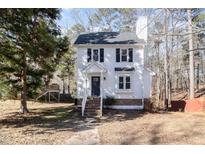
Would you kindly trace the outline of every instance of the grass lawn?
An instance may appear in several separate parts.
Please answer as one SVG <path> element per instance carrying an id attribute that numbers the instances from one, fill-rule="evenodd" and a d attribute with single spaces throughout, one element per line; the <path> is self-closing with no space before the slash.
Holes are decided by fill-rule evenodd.
<path id="1" fill-rule="evenodd" d="M 28 102 L 28 107 L 31 112 L 27 115 L 18 114 L 19 105 L 19 101 L 11 101 L 0 101 L 0 144 L 63 144 L 82 127 L 81 131 L 84 130 L 90 130 L 93 128 L 97 128 L 100 140 L 100 144 L 205 144 L 205 113 L 188 113 L 178 112 L 156 113 L 146 113 L 134 111 L 127 111 L 105 110 L 102 118 L 89 127 L 85 125 L 85 119 L 81 117 L 79 112 L 76 109 L 72 103 L 38 103 Z"/>
<path id="2" fill-rule="evenodd" d="M 205 144 L 205 113 L 190 113 L 178 112 L 156 113 L 136 113 L 136 111 L 114 111 L 110 112 L 108 111 L 104 118 L 106 123 L 99 128 L 99 132 L 101 141 L 101 144 Z"/>
<path id="3" fill-rule="evenodd" d="M 0 104 L 0 144 L 64 144 L 64 141 L 70 137 L 75 131 L 75 127 L 78 123 L 82 123 L 82 121 L 79 114 L 72 103 L 50 103 L 28 102 L 28 106 L 30 113 L 26 115 L 22 115 L 18 113 L 20 102 L 12 100 L 10 101 L 1 101 Z"/>

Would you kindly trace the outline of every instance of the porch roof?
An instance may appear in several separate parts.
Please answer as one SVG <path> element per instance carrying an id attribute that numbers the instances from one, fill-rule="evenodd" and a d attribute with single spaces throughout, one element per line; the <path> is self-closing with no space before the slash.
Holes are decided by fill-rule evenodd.
<path id="1" fill-rule="evenodd" d="M 84 73 L 102 73 L 100 72 L 105 73 L 107 72 L 107 69 L 98 63 L 96 62 L 92 62 L 92 63 L 85 67 L 83 70 Z"/>

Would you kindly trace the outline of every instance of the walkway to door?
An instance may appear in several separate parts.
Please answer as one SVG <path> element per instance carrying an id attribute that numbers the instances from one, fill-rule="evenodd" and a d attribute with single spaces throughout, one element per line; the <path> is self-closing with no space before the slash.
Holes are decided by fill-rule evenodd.
<path id="1" fill-rule="evenodd" d="M 87 118 L 86 120 L 87 122 L 83 124 L 81 128 L 79 129 L 77 133 L 72 136 L 72 137 L 67 140 L 65 144 L 74 145 L 93 145 L 100 144 L 100 137 L 99 135 L 97 126 L 95 126 L 95 123 L 92 123 L 96 121 L 95 119 L 91 118 Z M 88 127 L 92 127 L 93 128 L 86 130 L 88 129 L 83 129 Z"/>

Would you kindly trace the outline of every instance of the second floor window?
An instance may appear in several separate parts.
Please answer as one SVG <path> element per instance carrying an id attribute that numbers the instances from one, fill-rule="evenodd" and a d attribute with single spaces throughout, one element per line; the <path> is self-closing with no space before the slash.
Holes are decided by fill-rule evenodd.
<path id="1" fill-rule="evenodd" d="M 116 51 L 116 62 L 133 62 L 133 48 L 123 49 L 117 48 Z"/>
<path id="2" fill-rule="evenodd" d="M 127 53 L 127 49 L 122 49 L 121 52 L 121 61 L 126 62 L 127 62 L 127 56 L 128 58 Z"/>
<path id="3" fill-rule="evenodd" d="M 104 62 L 104 49 L 102 48 L 98 49 L 94 49 L 88 48 L 87 51 L 87 62 L 99 62 L 97 61 L 101 62 Z"/>
<path id="4" fill-rule="evenodd" d="M 98 61 L 98 57 L 99 57 L 98 53 L 98 49 L 94 49 L 93 52 L 93 61 Z"/>

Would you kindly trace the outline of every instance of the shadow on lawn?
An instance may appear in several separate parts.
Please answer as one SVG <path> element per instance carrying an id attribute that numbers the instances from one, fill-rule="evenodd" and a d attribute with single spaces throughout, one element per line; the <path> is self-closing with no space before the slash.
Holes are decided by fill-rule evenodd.
<path id="1" fill-rule="evenodd" d="M 24 115 L 16 112 L 12 113 L 8 116 L 4 117 L 4 119 L 0 119 L 0 126 L 7 127 L 19 128 L 21 127 L 32 126 L 24 133 L 28 133 L 37 130 L 37 128 L 41 128 L 42 131 L 37 133 L 46 133 L 53 130 L 58 131 L 75 131 L 81 127 L 84 127 L 84 129 L 90 129 L 90 127 L 85 125 L 84 126 L 85 120 L 85 118 L 82 118 L 79 111 L 78 111 L 74 105 L 71 106 L 65 107 L 55 107 L 49 108 L 35 109 L 31 109 L 29 114 Z"/>
<path id="2" fill-rule="evenodd" d="M 130 110 L 117 110 L 105 109 L 103 112 L 103 117 L 101 121 L 101 122 L 106 121 L 104 122 L 117 121 L 123 121 L 130 120 L 144 116 L 146 113 L 142 111 Z"/>
<path id="3" fill-rule="evenodd" d="M 159 133 L 160 133 L 159 131 L 161 130 L 159 130 L 161 126 L 161 124 L 157 124 L 155 125 L 149 130 L 147 130 L 146 134 L 141 133 L 143 132 L 139 132 L 142 131 L 144 130 L 139 130 L 139 131 L 138 133 L 133 127 L 133 129 L 128 135 L 124 136 L 121 143 L 119 144 L 126 145 L 137 145 L 148 144 L 153 145 L 160 144 L 160 138 Z M 148 125 L 150 124 L 142 124 L 141 126 L 142 128 L 146 127 L 150 127 Z"/>
<path id="4" fill-rule="evenodd" d="M 116 136 L 121 136 L 119 144 L 126 145 L 134 145 L 149 144 L 154 145 L 158 144 L 162 144 L 161 137 L 161 131 L 166 123 L 163 122 L 165 121 L 160 122 L 157 121 L 153 123 L 152 121 L 148 122 L 144 122 L 140 121 L 138 126 L 137 120 L 132 122 L 134 123 L 128 123 L 128 129 L 115 128 L 117 129 L 115 130 L 110 130 L 114 133 L 116 133 Z M 151 116 L 156 114 L 160 114 L 162 116 L 170 115 L 173 113 L 169 112 L 157 112 L 151 113 L 142 111 L 130 110 L 106 110 L 104 113 L 104 117 L 102 121 L 103 122 L 107 122 L 118 121 L 122 122 L 124 121 L 137 119 L 147 115 L 148 114 L 152 114 L 148 116 Z M 130 124 L 133 125 L 133 128 L 130 128 Z M 125 124 L 125 128 L 126 127 L 126 123 L 121 124 Z M 136 123 L 136 128 L 135 126 Z"/>
<path id="5" fill-rule="evenodd" d="M 176 123 L 176 127 L 172 128 L 175 121 L 170 118 L 168 121 L 164 121 L 152 123 L 142 123 L 138 129 L 138 131 L 137 131 L 133 128 L 134 129 L 130 131 L 128 135 L 123 136 L 123 138 L 120 144 L 127 145 L 136 144 L 134 145 L 147 144 L 151 145 L 166 144 L 205 144 L 204 139 L 203 141 L 204 132 L 203 130 L 204 126 L 203 117 L 201 117 L 200 122 L 198 120 L 190 121 L 184 118 L 181 123 Z M 190 124 L 184 126 L 183 121 L 184 123 L 188 123 Z M 142 130 L 146 127 L 146 131 Z M 164 114 L 168 114 L 170 113 L 166 113 Z M 121 131 L 119 135 L 121 135 Z M 127 134 L 127 132 L 124 133 Z"/>
<path id="6" fill-rule="evenodd" d="M 36 133 L 41 134 L 58 131 L 79 131 L 88 130 L 107 122 L 122 121 L 130 120 L 144 116 L 147 113 L 141 112 L 143 111 L 129 110 L 131 111 L 123 110 L 104 110 L 104 112 L 103 117 L 93 121 L 94 122 L 89 122 L 86 118 L 82 118 L 81 116 L 81 112 L 73 105 L 68 105 L 70 106 L 56 107 L 40 108 L 34 109 L 30 109 L 30 113 L 25 115 L 17 113 L 18 112 L 11 113 L 2 119 L 0 119 L 0 126 L 13 128 L 17 128 L 26 127 L 26 129 L 23 133 L 32 133 L 32 131 Z"/>
<path id="7" fill-rule="evenodd" d="M 97 121 L 91 122 L 89 123 L 86 118 L 82 118 L 79 110 L 73 105 L 68 105 L 70 106 L 56 107 L 52 107 L 35 109 L 31 109 L 29 114 L 25 115 L 20 114 L 16 112 L 17 113 L 13 113 L 3 118 L 5 119 L 0 119 L 0 127 L 23 128 L 23 127 L 27 128 L 22 132 L 25 134 L 33 133 L 38 134 L 49 134 L 54 133 L 57 131 L 74 131 L 72 132 L 79 131 L 88 130 L 93 128 L 104 123 L 110 122 L 121 121 L 125 121 L 134 119 L 142 117 L 148 113 L 142 111 L 130 110 L 104 110 L 103 115 L 103 117 L 96 120 Z M 129 143 L 127 144 L 131 144 L 133 139 L 131 138 L 126 142 L 122 144 L 124 144 Z M 156 141 L 157 143 L 157 138 L 153 138 L 152 142 L 154 145 Z M 151 133 L 156 135 L 156 132 Z"/>

